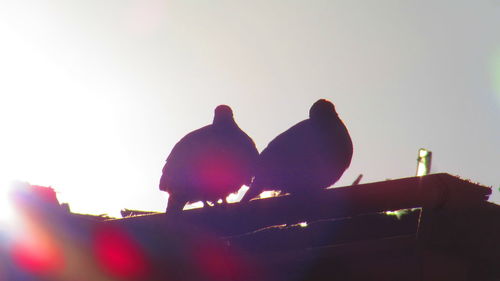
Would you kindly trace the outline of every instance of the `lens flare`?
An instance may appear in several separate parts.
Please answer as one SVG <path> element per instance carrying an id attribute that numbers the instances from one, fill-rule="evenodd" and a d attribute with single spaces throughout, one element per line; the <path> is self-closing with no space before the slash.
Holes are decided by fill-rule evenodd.
<path id="1" fill-rule="evenodd" d="M 45 235 L 38 233 L 30 233 L 29 237 L 25 237 L 14 242 L 11 250 L 12 258 L 19 267 L 25 271 L 39 275 L 47 275 L 52 273 L 56 273 L 63 268 L 63 263 L 64 259 L 60 250 L 55 242 Z"/>
<path id="2" fill-rule="evenodd" d="M 149 266 L 148 259 L 138 243 L 124 231 L 118 227 L 105 226 L 98 229 L 94 235 L 93 248 L 98 264 L 102 267 L 104 271 L 115 277 L 127 280 L 145 280 L 149 274 Z"/>
<path id="3" fill-rule="evenodd" d="M 19 209 L 20 214 L 18 224 L 20 224 L 20 230 L 16 233 L 8 230 L 11 236 L 10 254 L 15 264 L 23 271 L 36 275 L 47 276 L 56 274 L 64 268 L 64 255 L 62 249 L 54 237 L 54 233 L 49 229 L 46 218 L 39 216 L 39 213 L 34 213 L 28 208 L 21 207 Z"/>
<path id="4" fill-rule="evenodd" d="M 242 278 L 248 274 L 248 273 L 242 258 L 233 251 L 218 241 L 213 240 L 209 238 L 204 239 L 202 238 L 196 248 L 196 250 L 192 255 L 195 259 L 195 264 L 202 276 L 206 276 L 206 280 L 218 280 L 222 281 L 227 280 L 238 280 L 246 278 Z"/>

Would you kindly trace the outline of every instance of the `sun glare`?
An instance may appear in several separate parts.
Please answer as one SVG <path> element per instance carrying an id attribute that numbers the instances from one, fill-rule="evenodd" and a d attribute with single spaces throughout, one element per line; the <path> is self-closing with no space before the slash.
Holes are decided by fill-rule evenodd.
<path id="1" fill-rule="evenodd" d="M 270 191 L 265 191 L 260 194 L 260 198 L 262 199 L 266 198 L 277 197 L 282 192 L 278 191 L 272 190 Z"/>
<path id="2" fill-rule="evenodd" d="M 248 186 L 244 185 L 237 191 L 239 192 L 229 194 L 229 195 L 226 199 L 228 203 L 234 203 L 239 202 L 244 195 L 247 191 L 249 188 Z"/>
<path id="3" fill-rule="evenodd" d="M 16 212 L 14 204 L 11 199 L 10 201 L 9 194 L 11 189 L 9 185 L 3 184 L 2 183 L 2 187 L 0 189 L 0 227 L 2 227 L 6 225 L 9 226 L 13 224 L 15 220 L 16 216 Z"/>

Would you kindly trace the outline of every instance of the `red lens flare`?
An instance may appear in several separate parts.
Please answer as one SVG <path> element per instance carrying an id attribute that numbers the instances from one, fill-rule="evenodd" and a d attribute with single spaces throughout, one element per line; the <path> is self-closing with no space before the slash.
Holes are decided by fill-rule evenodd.
<path id="1" fill-rule="evenodd" d="M 114 227 L 106 226 L 98 229 L 94 235 L 93 248 L 98 263 L 106 272 L 114 277 L 116 277 L 127 280 L 141 280 L 147 277 L 150 271 L 149 263 L 147 258 L 140 246 L 134 239 L 121 229 Z"/>
<path id="2" fill-rule="evenodd" d="M 64 265 L 64 260 L 62 251 L 54 240 L 49 237 L 46 233 L 41 233 L 35 231 L 22 236 L 24 237 L 19 238 L 14 241 L 11 250 L 11 255 L 14 261 L 21 269 L 33 274 L 40 275 L 46 275 L 56 273 L 63 269 Z"/>
<path id="3" fill-rule="evenodd" d="M 196 263 L 202 274 L 208 277 L 207 280 L 239 280 L 248 273 L 246 268 L 247 266 L 239 256 L 230 249 L 221 244 L 216 241 L 212 241 L 204 241 L 198 246 L 194 255 Z"/>
<path id="4" fill-rule="evenodd" d="M 201 157 L 197 167 L 198 171 L 199 178 L 198 180 L 203 183 L 207 186 L 214 188 L 223 188 L 237 184 L 241 180 L 243 172 L 239 167 L 234 158 L 227 155 L 208 155 L 211 157 Z"/>

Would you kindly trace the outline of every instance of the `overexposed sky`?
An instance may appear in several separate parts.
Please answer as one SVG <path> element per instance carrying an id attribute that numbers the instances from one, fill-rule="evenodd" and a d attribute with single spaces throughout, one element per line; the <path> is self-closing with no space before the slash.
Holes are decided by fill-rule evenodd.
<path id="1" fill-rule="evenodd" d="M 214 106 L 226 103 L 233 108 L 237 122 L 254 140 L 260 150 L 278 134 L 306 117 L 311 104 L 319 98 L 331 99 L 350 131 L 354 144 L 354 156 L 351 166 L 336 186 L 349 185 L 361 172 L 365 183 L 415 175 L 417 149 L 424 147 L 434 151 L 432 172 L 447 172 L 495 188 L 492 200 L 500 204 L 500 4 L 499 0 L 459 1 L 200 1 L 133 0 L 41 1 L 0 1 L 0 180 L 6 182 L 16 179 L 54 187 L 61 202 L 69 202 L 73 211 L 115 215 L 123 208 L 164 211 L 167 195 L 157 189 L 164 161 L 174 144 L 187 133 L 211 122 Z"/>

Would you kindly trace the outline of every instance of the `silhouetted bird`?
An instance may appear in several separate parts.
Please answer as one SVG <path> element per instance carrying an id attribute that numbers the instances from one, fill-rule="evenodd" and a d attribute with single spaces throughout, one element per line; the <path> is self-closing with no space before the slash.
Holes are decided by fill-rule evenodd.
<path id="1" fill-rule="evenodd" d="M 230 107 L 226 105 L 220 105 L 215 110 L 213 123 L 192 132 L 185 136 L 175 145 L 166 161 L 160 181 L 160 189 L 169 193 L 169 201 L 167 207 L 167 212 L 180 212 L 187 202 L 202 201 L 210 201 L 214 202 L 220 199 L 225 199 L 231 193 L 236 191 L 243 185 L 250 185 L 253 174 L 253 169 L 258 156 L 258 152 L 252 139 L 238 127 L 233 117 L 233 113 Z"/>
<path id="2" fill-rule="evenodd" d="M 283 192 L 305 196 L 313 191 L 331 186 L 338 180 L 349 166 L 351 161 L 353 150 L 352 142 L 347 129 L 338 115 L 333 104 L 327 100 L 321 99 L 313 104 L 309 112 L 309 118 L 300 122 L 276 137 L 261 153 L 257 163 L 254 181 L 241 201 L 248 201 L 255 197 L 265 190 L 279 190 Z"/>

